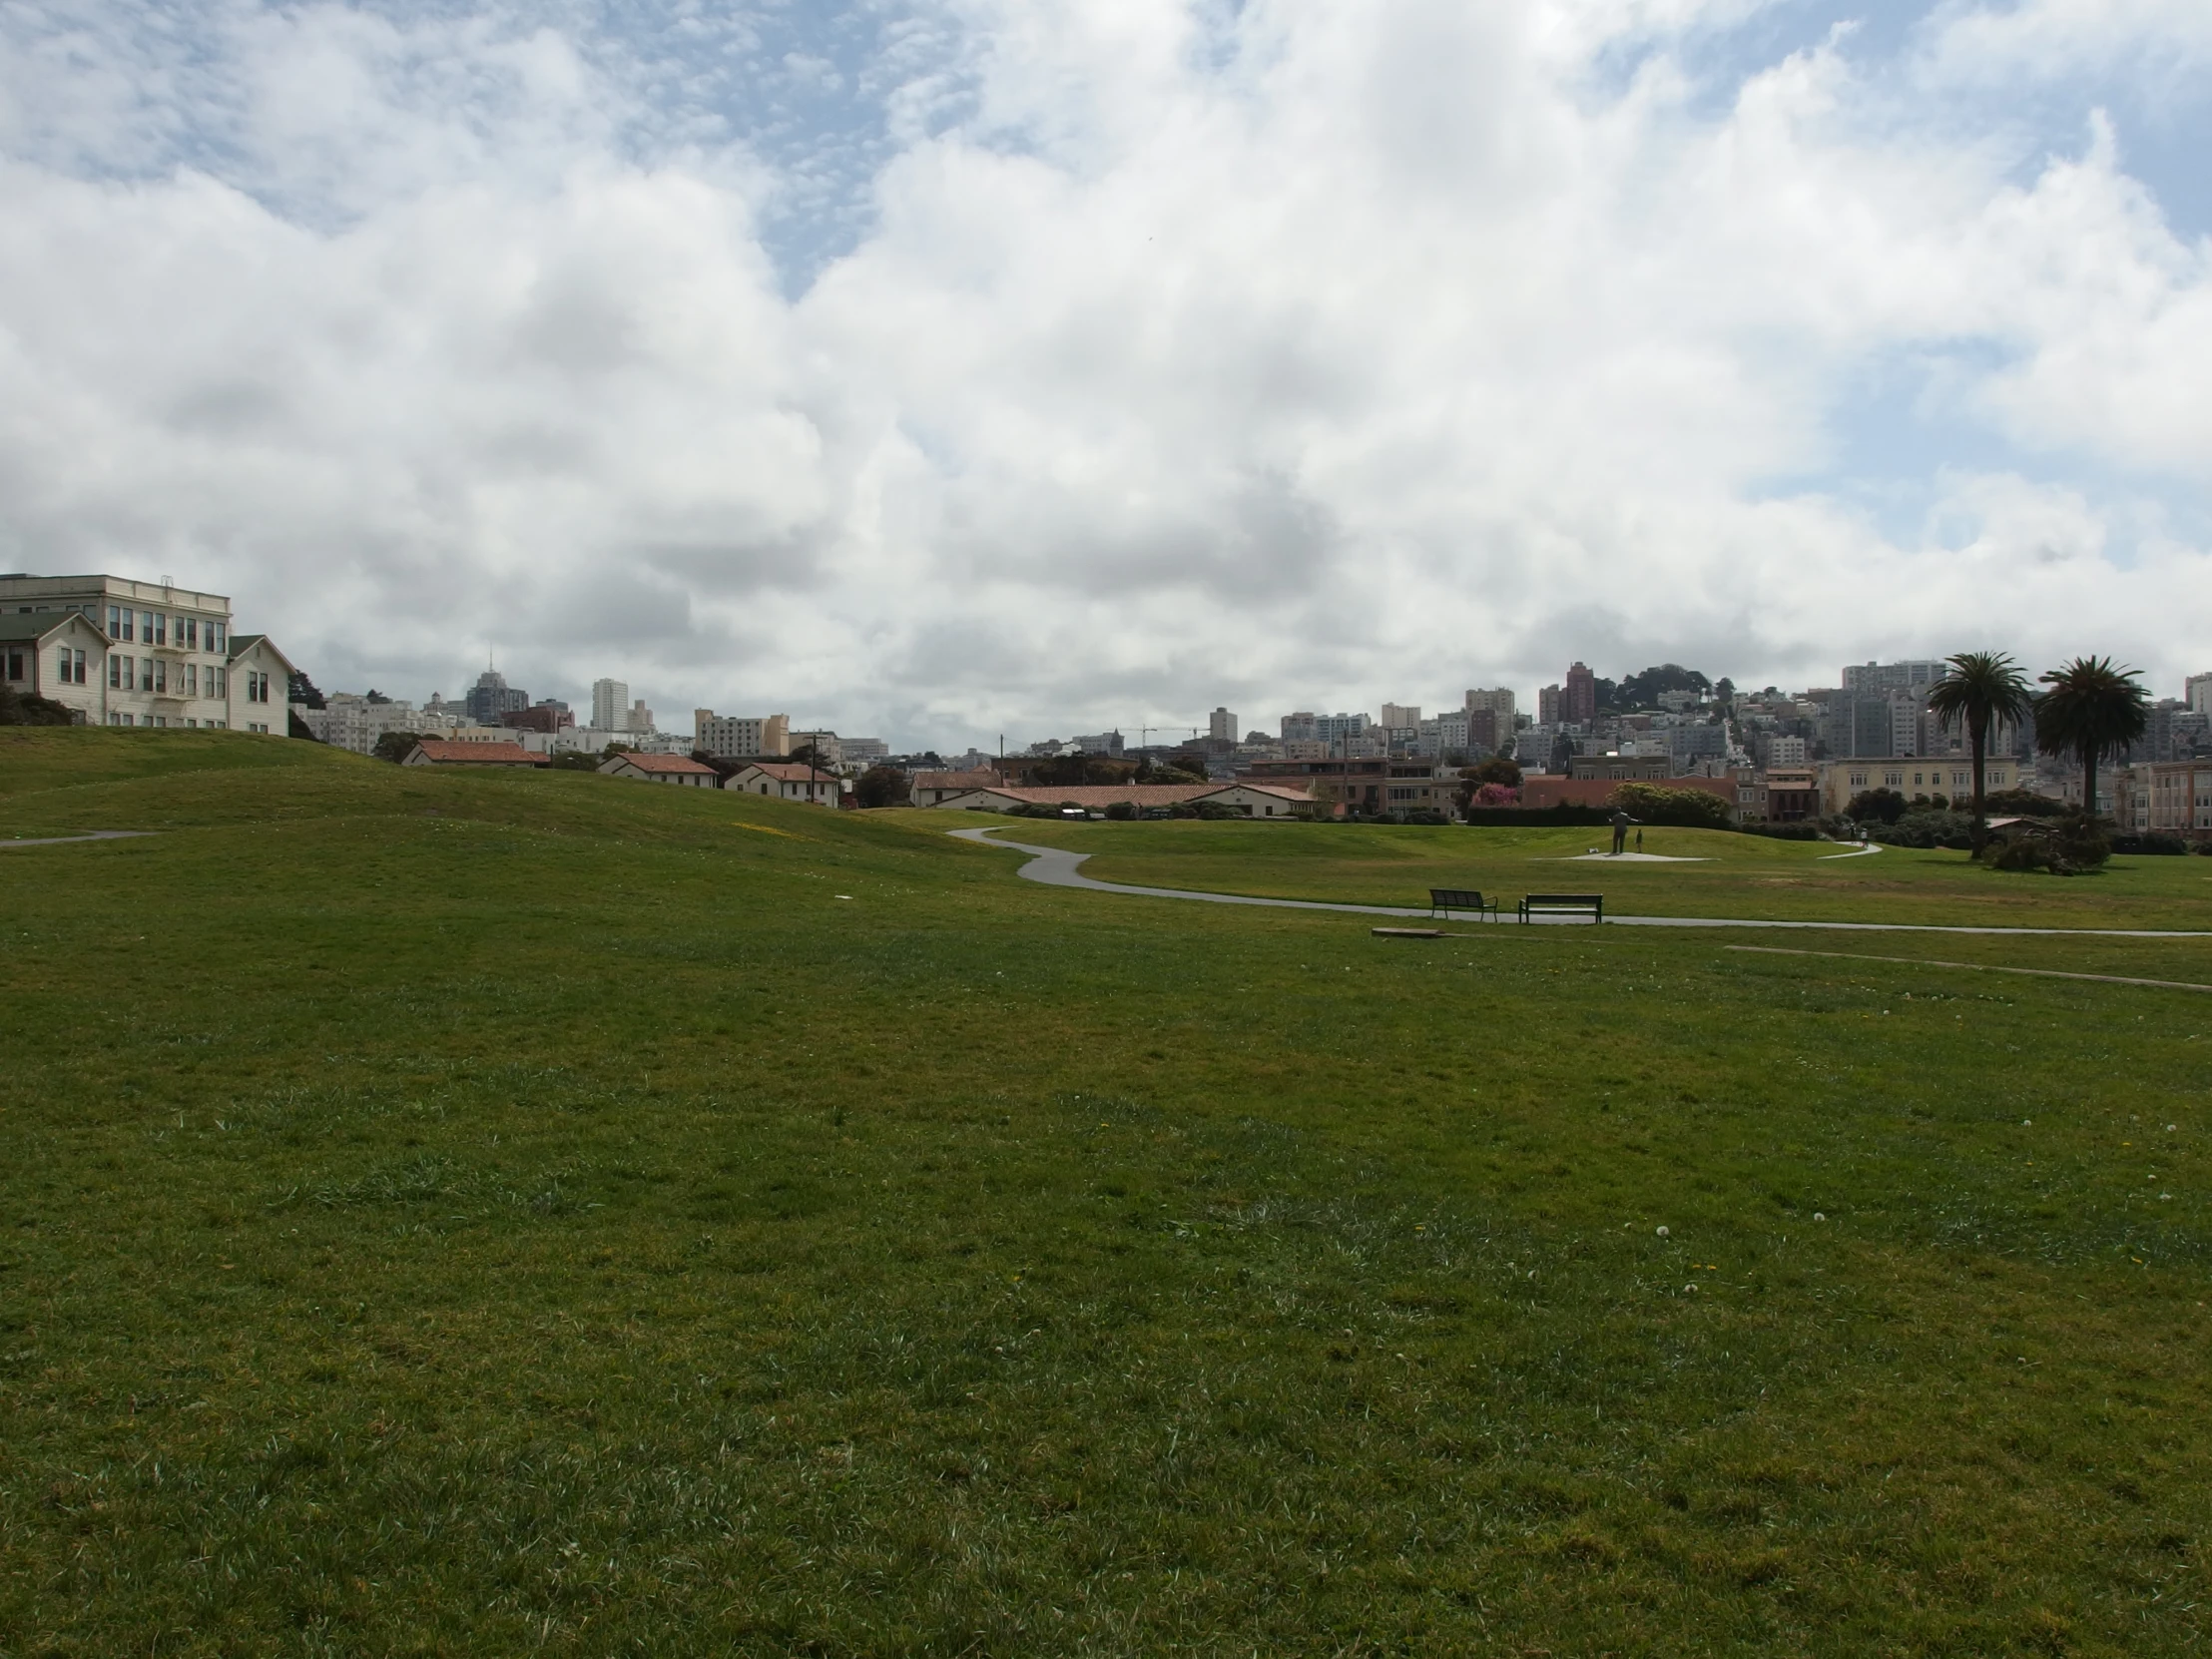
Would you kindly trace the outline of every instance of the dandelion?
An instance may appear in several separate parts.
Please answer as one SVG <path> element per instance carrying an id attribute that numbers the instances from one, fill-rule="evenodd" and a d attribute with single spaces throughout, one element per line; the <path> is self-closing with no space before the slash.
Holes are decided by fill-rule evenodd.
<path id="1" fill-rule="evenodd" d="M 1816 1212 L 1813 1219 L 1817 1222 L 1825 1222 L 1826 1218 L 1824 1213 Z"/>
<path id="2" fill-rule="evenodd" d="M 1666 1225 L 1659 1225 L 1656 1229 L 1656 1237 L 1665 1238 L 1670 1236 L 1669 1229 Z"/>

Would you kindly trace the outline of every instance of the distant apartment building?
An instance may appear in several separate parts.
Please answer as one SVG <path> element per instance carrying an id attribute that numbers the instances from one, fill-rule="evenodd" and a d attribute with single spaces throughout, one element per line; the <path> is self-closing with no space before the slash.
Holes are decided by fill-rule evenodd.
<path id="1" fill-rule="evenodd" d="M 1950 800 L 1971 800 L 1972 776 L 1970 762 L 1954 757 L 1908 756 L 1831 760 L 1820 767 L 1822 812 L 1827 815 L 1842 815 L 1852 798 L 1870 790 L 1887 789 L 1913 800 L 1932 800 L 1938 795 Z M 2021 773 L 2014 760 L 1989 757 L 1984 764 L 1984 787 L 1989 794 L 2021 787 Z"/>
<path id="2" fill-rule="evenodd" d="M 708 709 L 695 710 L 694 748 L 717 760 L 745 760 L 787 757 L 793 750 L 788 716 L 780 714 L 764 717 L 723 717 Z"/>
<path id="3" fill-rule="evenodd" d="M 1563 693 L 1561 685 L 1554 684 L 1540 689 L 1538 693 L 1538 712 L 1536 724 L 1547 728 L 1560 725 Z"/>
<path id="4" fill-rule="evenodd" d="M 1382 757 L 1336 758 L 1256 763 L 1238 775 L 1240 781 L 1254 785 L 1273 785 L 1309 792 L 1318 808 L 1332 812 L 1346 808 L 1369 812 L 1450 812 L 1458 781 L 1429 763 Z"/>
<path id="5" fill-rule="evenodd" d="M 1239 739 L 1239 718 L 1225 707 L 1217 707 L 1209 716 L 1209 739 L 1214 742 L 1235 745 Z"/>
<path id="6" fill-rule="evenodd" d="M 1817 770 L 1806 766 L 1770 767 L 1758 783 L 1760 817 L 1770 823 L 1799 823 L 1814 820 L 1821 816 L 1820 782 Z"/>
<path id="7" fill-rule="evenodd" d="M 434 715 L 403 700 L 374 699 L 361 694 L 334 693 L 327 696 L 323 710 L 300 709 L 298 715 L 313 737 L 329 746 L 364 755 L 373 754 L 380 739 L 388 733 L 450 738 L 457 725 L 450 715 Z"/>
<path id="8" fill-rule="evenodd" d="M 1420 706 L 1404 706 L 1385 703 L 1381 707 L 1379 725 L 1389 730 L 1417 729 L 1421 722 Z"/>
<path id="9" fill-rule="evenodd" d="M 1801 768 L 1808 764 L 1807 744 L 1805 738 L 1793 736 L 1769 735 L 1761 738 L 1758 745 L 1760 758 L 1770 770 Z"/>
<path id="10" fill-rule="evenodd" d="M 1319 742 L 1316 724 L 1319 718 L 1314 712 L 1300 711 L 1282 717 L 1280 724 L 1280 739 L 1286 744 L 1296 743 Z"/>
<path id="11" fill-rule="evenodd" d="M 878 738 L 842 738 L 840 744 L 846 764 L 866 768 L 884 763 L 889 759 L 890 751 L 887 742 Z"/>
<path id="12" fill-rule="evenodd" d="M 1075 736 L 1071 741 L 1073 747 L 1079 754 L 1096 757 L 1119 758 L 1125 754 L 1125 741 L 1123 735 L 1118 730 L 1105 733 Z"/>
<path id="13" fill-rule="evenodd" d="M 1727 730 L 1724 726 L 1699 722 L 1671 725 L 1664 734 L 1669 755 L 1679 770 L 1688 770 L 1692 763 L 1725 757 L 1729 750 Z"/>
<path id="14" fill-rule="evenodd" d="M 1418 726 L 1413 751 L 1417 756 L 1433 759 L 1469 756 L 1470 750 L 1468 714 L 1463 710 L 1445 710 L 1432 719 L 1422 721 Z"/>
<path id="15" fill-rule="evenodd" d="M 1828 697 L 1819 730 L 1830 759 L 1883 758 L 1920 755 L 1924 748 L 1926 721 L 1925 693 L 1903 688 L 1863 691 L 1847 688 Z"/>
<path id="16" fill-rule="evenodd" d="M 2184 761 L 2196 758 L 2212 747 L 2212 720 L 2182 700 L 2161 699 L 2149 709 L 2145 733 L 2138 750 L 2141 759 L 2150 762 Z"/>
<path id="17" fill-rule="evenodd" d="M 288 682 L 294 666 L 265 635 L 233 633 L 231 601 L 226 596 L 107 575 L 44 577 L 18 573 L 0 576 L 0 616 L 14 618 L 4 649 L 21 655 L 22 680 L 10 683 L 71 706 L 90 723 L 134 727 L 237 730 L 288 736 Z M 58 631 L 51 627 L 69 615 L 80 621 Z M 57 653 L 69 651 L 66 679 Z"/>
<path id="18" fill-rule="evenodd" d="M 2191 709 L 2201 715 L 2212 717 L 2212 672 L 2185 677 L 2183 700 Z"/>
<path id="19" fill-rule="evenodd" d="M 1464 694 L 1463 709 L 1470 718 L 1485 711 L 1494 718 L 1494 730 L 1501 739 L 1510 737 L 1516 729 L 1518 721 L 1515 693 L 1507 688 L 1500 687 L 1489 689 L 1469 689 Z"/>
<path id="20" fill-rule="evenodd" d="M 2212 838 L 2212 760 L 2199 759 L 2174 762 L 2157 762 L 2114 770 L 2112 778 L 2112 805 L 2114 820 L 2124 830 L 2180 835 L 2199 840 Z"/>
<path id="21" fill-rule="evenodd" d="M 1596 678 L 1591 670 L 1580 661 L 1575 661 L 1567 671 L 1559 702 L 1559 719 L 1572 724 L 1589 724 L 1596 719 Z"/>
<path id="22" fill-rule="evenodd" d="M 1675 775 L 1671 757 L 1664 753 L 1645 755 L 1612 753 L 1573 756 L 1566 776 L 1575 779 L 1603 779 L 1619 781 L 1664 782 Z"/>
<path id="23" fill-rule="evenodd" d="M 629 689 L 626 683 L 607 678 L 594 681 L 591 690 L 591 728 L 599 730 L 627 730 L 629 726 Z"/>
<path id="24" fill-rule="evenodd" d="M 1865 664 L 1848 666 L 1842 670 L 1842 689 L 1849 693 L 1865 695 L 1924 691 L 1949 674 L 1948 663 L 1937 660 L 1910 660 L 1886 664 L 1871 661 Z"/>

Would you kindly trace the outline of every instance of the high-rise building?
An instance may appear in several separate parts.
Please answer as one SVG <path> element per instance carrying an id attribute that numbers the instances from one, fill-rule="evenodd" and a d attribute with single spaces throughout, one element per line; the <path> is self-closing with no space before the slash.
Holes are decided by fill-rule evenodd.
<path id="1" fill-rule="evenodd" d="M 2196 713 L 2212 717 L 2212 672 L 2185 677 L 2183 701 Z"/>
<path id="2" fill-rule="evenodd" d="M 509 687 L 503 677 L 494 670 L 486 669 L 466 696 L 466 706 L 469 716 L 477 725 L 489 727 L 500 726 L 502 715 L 527 709 L 530 705 L 528 694 L 523 689 Z"/>
<path id="3" fill-rule="evenodd" d="M 1495 727 L 1500 735 L 1510 735 L 1517 727 L 1517 709 L 1515 695 L 1510 689 L 1500 687 L 1492 689 L 1468 689 L 1464 695 L 1464 708 L 1470 716 L 1484 711 L 1496 716 Z"/>
<path id="4" fill-rule="evenodd" d="M 1588 725 L 1596 719 L 1595 675 L 1581 661 L 1575 661 L 1567 672 L 1560 700 L 1559 716 L 1562 722 Z"/>
<path id="5" fill-rule="evenodd" d="M 1548 728 L 1557 726 L 1561 720 L 1562 688 L 1557 683 L 1540 689 L 1538 695 L 1538 713 L 1537 724 Z"/>
<path id="6" fill-rule="evenodd" d="M 655 731 L 654 715 L 641 698 L 635 702 L 627 712 L 625 729 L 632 733 L 641 735 L 650 734 Z"/>
<path id="7" fill-rule="evenodd" d="M 1319 717 L 1311 711 L 1301 711 L 1282 717 L 1280 724 L 1282 741 L 1286 743 L 1319 741 L 1316 728 Z"/>
<path id="8" fill-rule="evenodd" d="M 627 730 L 630 699 L 628 684 L 607 678 L 594 681 L 591 689 L 592 711 L 590 725 L 593 730 L 612 731 Z"/>
<path id="9" fill-rule="evenodd" d="M 1381 708 L 1379 724 L 1387 729 L 1399 730 L 1420 727 L 1421 717 L 1419 706 L 1404 706 L 1385 703 Z"/>
<path id="10" fill-rule="evenodd" d="M 1886 664 L 1873 662 L 1845 667 L 1842 672 L 1842 687 L 1846 692 L 1865 696 L 1924 689 L 1946 677 L 1949 671 L 1948 663 L 1933 660 L 1912 660 Z"/>
<path id="11" fill-rule="evenodd" d="M 710 709 L 695 710 L 695 748 L 716 759 L 739 760 L 785 757 L 791 753 L 789 716 L 780 714 L 767 717 L 720 717 Z"/>
<path id="12" fill-rule="evenodd" d="M 1213 742 L 1224 742 L 1234 745 L 1238 740 L 1238 717 L 1224 707 L 1217 707 L 1209 716 L 1209 739 Z"/>

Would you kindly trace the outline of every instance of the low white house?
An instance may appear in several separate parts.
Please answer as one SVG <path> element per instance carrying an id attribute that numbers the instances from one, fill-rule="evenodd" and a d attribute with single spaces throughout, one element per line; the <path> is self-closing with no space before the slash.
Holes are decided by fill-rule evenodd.
<path id="1" fill-rule="evenodd" d="M 724 785 L 726 789 L 771 799 L 836 807 L 840 804 L 841 784 L 836 775 L 801 764 L 782 762 L 755 762 L 730 777 Z"/>
<path id="2" fill-rule="evenodd" d="M 684 756 L 641 753 L 624 753 L 613 756 L 596 769 L 602 775 L 646 782 L 694 788 L 721 788 L 721 779 L 715 769 Z"/>

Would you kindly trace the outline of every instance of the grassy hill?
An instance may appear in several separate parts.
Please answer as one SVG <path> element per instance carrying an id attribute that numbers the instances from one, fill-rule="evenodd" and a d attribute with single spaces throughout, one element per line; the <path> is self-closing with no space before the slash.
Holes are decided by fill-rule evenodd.
<path id="1" fill-rule="evenodd" d="M 1012 854 L 946 840 L 947 815 L 845 815 L 570 775 L 455 777 L 234 734 L 0 732 L 0 835 L 154 828 L 151 838 L 0 850 L 0 1652 L 1316 1652 L 2158 1653 L 2201 1642 L 2208 1529 L 2205 1091 L 2212 995 L 1892 963 L 1750 954 L 1713 935 L 1511 926 L 1434 942 L 1378 941 L 1360 916 L 1246 910 L 1051 890 L 1014 879 Z M 2186 944 L 1819 935 L 1747 941 L 2212 979 Z M 1276 891 L 1283 827 L 1131 826 L 1245 838 L 1117 843 L 1192 886 L 1241 857 Z M 2051 913 L 2133 913 L 2118 879 L 2042 884 Z M 1468 830 L 1403 869 L 1512 857 Z M 1716 906 L 1760 900 L 1749 869 L 1711 875 Z M 1446 831 L 1370 842 L 1372 863 Z"/>
<path id="2" fill-rule="evenodd" d="M 2212 930 L 2212 857 L 2124 855 L 2097 873 L 2071 878 L 2011 874 L 1976 865 L 1964 852 L 1887 847 L 1861 856 L 1835 843 L 1785 840 L 1735 832 L 1655 827 L 1644 830 L 1644 851 L 1685 861 L 1664 864 L 1588 859 L 1580 855 L 1610 846 L 1608 828 L 1468 829 L 1323 824 L 1246 825 L 1192 821 L 1121 825 L 1015 821 L 1006 835 L 1092 853 L 1084 871 L 1102 880 L 1365 903 L 1425 904 L 1429 886 L 1467 886 L 1514 898 L 1529 890 L 1604 890 L 1610 913 L 1933 922 L 1985 926 L 2129 927 Z"/>

